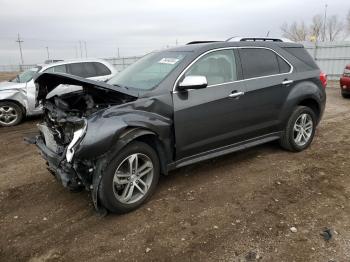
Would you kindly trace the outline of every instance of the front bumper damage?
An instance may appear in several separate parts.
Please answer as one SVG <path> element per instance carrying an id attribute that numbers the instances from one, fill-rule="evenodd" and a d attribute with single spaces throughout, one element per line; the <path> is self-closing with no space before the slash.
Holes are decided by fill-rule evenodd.
<path id="1" fill-rule="evenodd" d="M 98 191 L 102 175 L 106 162 L 103 158 L 92 161 L 85 160 L 83 161 L 76 160 L 71 163 L 67 163 L 65 156 L 67 151 L 64 151 L 61 155 L 53 151 L 46 145 L 42 135 L 38 135 L 31 142 L 37 146 L 43 158 L 46 160 L 48 169 L 62 185 L 72 191 L 83 188 L 91 192 L 91 194 L 95 210 L 100 214 L 103 215 L 107 213 L 106 209 L 99 204 L 98 197 Z"/>

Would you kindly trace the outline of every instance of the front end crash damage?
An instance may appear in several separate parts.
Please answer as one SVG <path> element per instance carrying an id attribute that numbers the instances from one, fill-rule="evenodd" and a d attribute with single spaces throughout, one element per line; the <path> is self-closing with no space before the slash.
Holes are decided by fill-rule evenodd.
<path id="1" fill-rule="evenodd" d="M 99 204 L 98 197 L 99 184 L 107 165 L 125 145 L 136 137 L 145 134 L 159 135 L 166 145 L 171 145 L 170 134 L 171 118 L 154 113 L 154 107 L 160 104 L 151 99 L 138 99 L 138 94 L 103 83 L 66 75 L 45 73 L 38 76 L 35 81 L 37 88 L 37 104 L 42 104 L 44 112 L 43 120 L 38 126 L 40 133 L 36 138 L 35 143 L 46 161 L 49 169 L 64 186 L 72 190 L 76 190 L 82 188 L 91 191 L 93 202 L 96 210 L 103 211 Z M 82 90 L 51 97 L 46 99 L 46 95 L 61 84 L 81 86 Z"/>

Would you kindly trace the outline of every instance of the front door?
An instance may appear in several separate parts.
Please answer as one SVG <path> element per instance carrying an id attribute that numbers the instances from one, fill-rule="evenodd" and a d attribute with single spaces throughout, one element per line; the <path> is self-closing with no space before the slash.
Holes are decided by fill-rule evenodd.
<path id="1" fill-rule="evenodd" d="M 242 110 L 242 99 L 244 95 L 243 91 L 244 83 L 237 80 L 237 66 L 235 57 L 232 49 L 225 49 L 211 52 L 200 57 L 186 72 L 183 77 L 191 75 L 198 75 L 205 76 L 208 82 L 208 86 L 202 89 L 182 91 L 177 90 L 173 93 L 174 113 L 174 120 L 176 147 L 176 158 L 179 159 L 228 145 L 236 142 L 241 130 L 245 128 L 244 113 Z"/>

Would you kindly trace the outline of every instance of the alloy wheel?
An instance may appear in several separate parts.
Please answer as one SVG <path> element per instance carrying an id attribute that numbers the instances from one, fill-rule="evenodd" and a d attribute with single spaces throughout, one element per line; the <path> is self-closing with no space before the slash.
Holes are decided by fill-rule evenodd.
<path id="1" fill-rule="evenodd" d="M 0 107 L 0 123 L 4 125 L 10 125 L 16 122 L 16 121 L 18 117 L 18 113 L 15 108 L 14 108 L 11 106 L 4 105 Z"/>
<path id="2" fill-rule="evenodd" d="M 131 204 L 137 202 L 145 196 L 149 189 L 153 180 L 154 170 L 153 164 L 151 160 L 147 155 L 139 153 L 135 153 L 130 155 L 123 160 L 117 168 L 113 178 L 113 189 L 114 195 L 119 202 L 126 204 Z"/>
<path id="3" fill-rule="evenodd" d="M 312 135 L 313 129 L 313 122 L 312 118 L 309 114 L 305 113 L 304 113 L 299 116 L 295 122 L 293 129 L 293 138 L 295 143 L 299 146 L 303 146 L 308 143 Z"/>

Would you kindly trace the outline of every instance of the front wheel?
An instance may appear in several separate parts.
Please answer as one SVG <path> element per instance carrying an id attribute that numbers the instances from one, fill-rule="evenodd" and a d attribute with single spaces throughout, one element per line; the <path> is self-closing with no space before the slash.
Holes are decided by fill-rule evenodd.
<path id="1" fill-rule="evenodd" d="M 311 143 L 313 139 L 315 133 L 317 120 L 316 121 L 316 116 L 313 110 L 308 107 L 302 106 L 298 106 L 294 111 L 290 117 L 287 123 L 286 127 L 282 136 L 280 139 L 280 145 L 284 148 L 290 151 L 298 152 L 303 150 L 307 148 Z"/>
<path id="2" fill-rule="evenodd" d="M 159 179 L 160 170 L 159 159 L 154 149 L 147 144 L 136 141 L 127 145 L 108 165 L 101 181 L 99 192 L 99 197 L 103 206 L 113 213 L 127 213 L 137 208 L 148 200 L 153 193 L 155 189 Z"/>
<path id="3" fill-rule="evenodd" d="M 20 123 L 24 115 L 22 110 L 20 106 L 15 103 L 7 101 L 3 101 L 5 102 L 0 102 L 0 126 L 6 126 L 4 127 L 12 126 L 16 125 Z"/>

